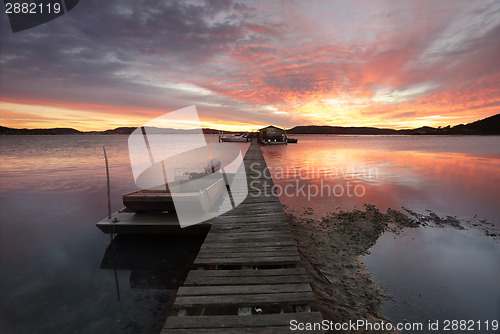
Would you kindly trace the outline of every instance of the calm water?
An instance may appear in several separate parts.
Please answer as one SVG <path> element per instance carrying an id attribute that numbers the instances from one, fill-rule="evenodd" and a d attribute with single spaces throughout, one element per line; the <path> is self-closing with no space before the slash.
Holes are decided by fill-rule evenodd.
<path id="1" fill-rule="evenodd" d="M 132 176 L 127 147 L 127 136 L 1 136 L 0 142 L 0 287 L 2 294 L 0 301 L 0 333 L 154 333 L 160 328 L 170 310 L 177 288 L 183 281 L 204 237 L 118 237 L 112 245 L 109 237 L 98 230 L 95 223 L 107 216 L 106 197 L 106 179 L 102 146 L 106 146 L 110 163 L 112 210 L 122 209 L 121 194 L 136 189 Z"/>
<path id="2" fill-rule="evenodd" d="M 94 224 L 106 216 L 106 185 L 102 146 L 106 146 L 110 162 L 113 211 L 121 208 L 121 194 L 135 189 L 127 149 L 127 136 L 0 136 L 0 290 L 0 333 L 154 333 L 165 320 L 177 287 L 183 280 L 203 238 L 154 237 L 132 238 L 119 237 L 113 244 Z M 300 192 L 291 196 L 281 196 L 282 202 L 299 211 L 312 206 L 319 215 L 338 207 L 348 209 L 366 202 L 377 205 L 380 209 L 406 207 L 419 212 L 427 209 L 464 218 L 475 216 L 498 224 L 500 138 L 496 137 L 340 137 L 299 136 L 299 144 L 264 148 L 266 160 L 273 169 L 276 185 L 294 185 L 300 172 L 300 185 L 318 185 L 332 192 L 327 196 L 306 197 Z M 451 312 L 472 317 L 499 315 L 500 295 L 499 289 L 500 269 L 498 244 L 469 231 L 417 229 L 407 232 L 412 236 L 395 238 L 389 234 L 384 235 L 365 260 L 376 281 L 397 299 L 408 299 L 409 309 L 387 303 L 386 312 L 393 317 L 403 317 L 422 306 L 422 297 L 432 306 L 427 314 L 430 318 Z M 363 196 L 348 196 L 349 189 L 364 190 Z M 440 291 L 434 298 L 427 297 L 433 291 Z M 216 141 L 216 136 L 207 136 L 209 141 Z M 437 301 L 438 296 L 443 296 L 445 301 Z"/>
<path id="3" fill-rule="evenodd" d="M 363 203 L 375 204 L 380 210 L 407 208 L 423 214 L 429 209 L 441 216 L 455 216 L 462 221 L 486 219 L 489 223 L 500 227 L 500 137 L 409 137 L 355 136 L 298 136 L 299 143 L 285 146 L 263 147 L 265 157 L 281 196 L 281 202 L 299 214 L 313 210 L 318 217 L 330 211 L 362 208 Z M 394 321 L 411 320 L 425 322 L 429 319 L 460 319 L 485 320 L 500 319 L 500 244 L 498 240 L 486 236 L 483 231 L 470 229 L 465 231 L 448 228 L 407 229 L 402 236 L 385 233 L 364 259 L 374 281 L 393 298 L 383 305 L 385 314 Z"/>
<path id="4" fill-rule="evenodd" d="M 372 203 L 382 210 L 389 208 L 399 209 L 403 206 L 416 211 L 423 212 L 428 209 L 443 215 L 450 215 L 465 218 L 477 215 L 481 219 L 487 219 L 496 224 L 500 224 L 500 209 L 497 202 L 500 197 L 500 137 L 479 137 L 343 136 L 298 136 L 300 144 L 290 144 L 285 147 L 275 146 L 264 147 L 263 151 L 275 181 L 283 188 L 288 184 L 293 185 L 289 192 L 293 196 L 285 196 L 287 205 L 298 210 L 309 205 L 314 207 L 316 213 L 321 214 L 332 211 L 332 207 L 349 210 L 364 203 Z M 304 202 L 303 193 L 295 192 L 297 182 L 305 186 L 303 189 L 307 197 L 307 187 L 311 188 L 310 195 L 315 199 Z M 319 194 L 314 196 L 315 189 L 319 189 Z"/>

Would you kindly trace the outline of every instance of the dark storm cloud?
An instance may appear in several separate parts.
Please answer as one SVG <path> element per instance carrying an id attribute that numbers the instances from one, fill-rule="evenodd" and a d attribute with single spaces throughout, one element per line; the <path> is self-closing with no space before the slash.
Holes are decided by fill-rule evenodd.
<path id="1" fill-rule="evenodd" d="M 237 41 L 245 36 L 250 29 L 245 27 L 241 20 L 252 13 L 245 5 L 223 0 L 192 4 L 179 1 L 165 2 L 137 1 L 84 1 L 70 13 L 54 21 L 37 28 L 14 34 L 7 32 L 7 21 L 2 19 L 3 40 L 2 59 L 1 63 L 3 74 L 2 86 L 3 96 L 45 98 L 62 93 L 58 98 L 65 100 L 87 100 L 90 93 L 95 103 L 116 103 L 121 91 L 136 94 L 144 93 L 149 96 L 168 95 L 169 90 L 138 78 L 136 74 L 146 77 L 148 73 L 166 72 L 166 81 L 189 81 L 190 73 L 184 71 L 190 68 L 193 74 L 203 70 L 203 66 L 214 57 L 232 49 Z M 137 101 L 137 105 L 144 105 L 144 101 Z M 181 100 L 187 96 L 178 96 Z M 95 89 L 97 85 L 101 91 Z"/>

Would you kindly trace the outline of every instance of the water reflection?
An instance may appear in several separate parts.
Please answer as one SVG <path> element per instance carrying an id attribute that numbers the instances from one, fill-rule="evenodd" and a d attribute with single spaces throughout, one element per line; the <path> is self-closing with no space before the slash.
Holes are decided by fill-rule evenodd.
<path id="1" fill-rule="evenodd" d="M 166 295 L 188 269 L 180 267 L 182 256 L 188 262 L 192 253 L 183 254 L 184 242 L 188 244 L 191 239 L 142 239 L 132 242 L 127 236 L 116 239 L 116 251 L 109 243 L 109 238 L 96 228 L 95 223 L 106 216 L 106 178 L 102 148 L 106 146 L 110 163 L 112 212 L 122 209 L 122 194 L 136 189 L 130 168 L 126 136 L 1 136 L 0 141 L 0 286 L 3 295 L 0 301 L 0 333 L 63 333 L 76 332 L 99 333 L 154 333 L 165 319 Z M 298 197 L 281 198 L 282 202 L 296 207 L 313 206 L 318 211 L 328 211 L 339 205 L 346 209 L 362 202 L 370 202 L 382 207 L 397 207 L 404 205 L 416 211 L 420 207 L 467 216 L 477 214 L 496 223 L 500 214 L 495 202 L 499 195 L 499 137 L 416 138 L 412 137 L 335 137 L 301 136 L 298 144 L 279 147 L 263 147 L 268 165 L 303 167 L 308 161 L 326 169 L 320 180 L 335 174 L 333 167 L 346 167 L 350 164 L 378 168 L 378 178 L 356 178 L 354 172 L 333 179 L 332 183 L 344 184 L 349 181 L 366 186 L 366 193 L 363 198 L 335 197 L 318 198 L 308 201 Z M 116 301 L 116 281 L 120 290 L 120 303 Z M 389 254 L 401 254 L 405 247 L 399 247 Z M 217 142 L 217 136 L 206 136 L 208 142 Z M 316 184 L 315 177 L 300 182 Z M 248 143 L 235 143 L 245 151 Z M 147 250 L 150 243 L 157 246 L 156 250 Z M 163 267 L 155 267 L 153 262 L 159 262 Z"/>
<path id="2" fill-rule="evenodd" d="M 130 289 L 146 289 L 169 290 L 174 295 L 178 288 L 184 280 L 188 272 L 193 266 L 193 262 L 206 235 L 173 236 L 169 235 L 117 235 L 107 247 L 100 265 L 100 269 L 113 271 L 116 279 L 117 271 L 130 272 L 129 283 Z M 117 295 L 117 299 L 120 299 L 120 289 L 119 282 L 115 279 Z"/>
<path id="3" fill-rule="evenodd" d="M 263 147 L 267 163 L 271 170 L 275 184 L 280 188 L 288 187 L 289 191 L 279 198 L 292 209 L 300 211 L 304 207 L 313 206 L 317 213 L 322 215 L 339 207 L 345 210 L 349 210 L 364 203 L 371 203 L 383 210 L 390 208 L 399 209 L 403 206 L 418 211 L 429 209 L 441 214 L 469 218 L 475 215 L 499 224 L 500 212 L 496 200 L 500 195 L 500 174 L 500 137 L 468 138 L 478 146 L 478 152 L 473 152 L 469 143 L 464 145 L 464 138 L 456 137 L 458 142 L 454 143 L 447 138 L 437 137 L 424 138 L 398 137 L 369 138 L 371 142 L 367 144 L 367 138 L 362 137 L 314 136 L 304 136 L 297 145 L 289 145 L 285 147 Z M 436 152 L 436 147 L 441 147 L 442 152 Z M 447 141 L 448 145 L 443 146 L 442 140 Z"/>
<path id="4" fill-rule="evenodd" d="M 425 213 L 429 209 L 441 215 L 457 216 L 461 221 L 476 216 L 500 227 L 500 209 L 498 202 L 500 191 L 500 137 L 411 137 L 301 136 L 298 144 L 285 147 L 262 147 L 279 193 L 281 202 L 299 213 L 310 213 L 309 206 L 320 216 L 337 209 L 348 210 L 367 202 L 382 210 L 389 208 L 399 209 L 403 206 L 420 213 Z M 491 320 L 500 317 L 500 269 L 498 240 L 486 237 L 483 232 L 472 230 L 461 231 L 450 228 L 418 228 L 405 231 L 400 237 L 390 233 L 383 234 L 364 260 L 376 284 L 384 289 L 393 299 L 384 304 L 383 311 L 392 321 L 421 321 L 426 323 L 428 319 L 456 319 Z M 360 195 L 351 192 L 357 186 L 365 191 Z M 285 192 L 287 186 L 294 191 Z"/>
<path id="5" fill-rule="evenodd" d="M 462 319 L 491 320 L 500 318 L 500 288 L 497 283 L 500 278 L 500 266 L 498 261 L 500 249 L 494 240 L 487 239 L 476 231 L 459 231 L 448 228 L 434 229 L 425 228 L 406 230 L 407 237 L 397 237 L 388 233 L 383 235 L 371 250 L 371 254 L 364 257 L 364 262 L 370 271 L 375 282 L 392 297 L 383 305 L 384 313 L 396 322 L 405 319 L 412 321 L 425 321 L 429 319 Z"/>
<path id="6" fill-rule="evenodd" d="M 150 333 L 158 331 L 165 319 L 169 303 L 173 302 L 173 286 L 182 279 L 196 250 L 196 239 L 141 239 L 136 243 L 120 237 L 116 241 L 116 253 L 109 244 L 109 237 L 98 230 L 94 224 L 106 216 L 106 177 L 102 147 L 106 146 L 110 164 L 111 186 L 111 203 L 113 212 L 122 208 L 122 194 L 136 189 L 130 168 L 127 145 L 127 136 L 1 136 L 0 141 L 0 266 L 0 333 Z M 161 268 L 151 268 L 153 261 L 159 261 Z M 120 299 L 117 303 L 116 283 L 119 287 Z M 165 279 L 167 285 L 158 282 Z"/>

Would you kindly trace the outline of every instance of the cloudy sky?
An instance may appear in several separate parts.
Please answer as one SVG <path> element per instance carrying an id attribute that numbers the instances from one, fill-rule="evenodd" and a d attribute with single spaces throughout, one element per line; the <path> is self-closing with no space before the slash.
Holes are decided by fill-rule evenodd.
<path id="1" fill-rule="evenodd" d="M 500 0 L 404 1 L 400 0 L 362 1 L 345 0 L 331 1 L 208 1 L 82 0 L 72 11 L 48 23 L 22 32 L 12 33 L 6 14 L 0 14 L 0 125 L 26 128 L 71 127 L 83 130 L 100 130 L 122 126 L 138 126 L 169 111 L 195 104 L 205 126 L 226 129 L 250 130 L 269 123 L 285 127 L 310 124 L 410 128 L 425 125 L 440 126 L 471 122 L 500 112 Z"/>

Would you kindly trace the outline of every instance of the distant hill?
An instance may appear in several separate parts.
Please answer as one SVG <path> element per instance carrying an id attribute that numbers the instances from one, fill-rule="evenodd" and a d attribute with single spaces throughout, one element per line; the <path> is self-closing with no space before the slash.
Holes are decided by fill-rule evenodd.
<path id="1" fill-rule="evenodd" d="M 308 126 L 297 126 L 287 131 L 288 134 L 354 134 L 377 135 L 391 135 L 399 133 L 397 130 L 389 129 L 383 129 L 371 127 L 352 127 L 330 126 L 321 126 L 312 125 Z"/>
<path id="2" fill-rule="evenodd" d="M 99 131 L 95 132 L 98 134 L 130 134 L 137 128 L 133 127 L 119 127 L 111 130 Z"/>
<path id="3" fill-rule="evenodd" d="M 453 127 L 448 130 L 454 134 L 486 134 L 495 135 L 500 134 L 500 114 L 499 114 L 465 125 L 458 125 Z"/>
<path id="4" fill-rule="evenodd" d="M 75 129 L 69 128 L 62 128 L 40 129 L 17 129 L 0 126 L 0 135 L 66 135 L 83 134 L 84 132 L 79 131 Z"/>
<path id="5" fill-rule="evenodd" d="M 131 134 L 137 127 L 120 127 L 113 129 L 102 131 L 91 131 L 85 132 L 70 128 L 61 128 L 39 129 L 17 129 L 0 126 L 0 135 L 77 135 L 112 135 L 116 134 L 127 135 Z M 184 130 L 167 128 L 165 129 L 152 127 L 147 129 L 148 133 L 159 134 L 181 134 L 198 133 L 199 129 Z M 217 134 L 221 131 L 208 128 L 203 128 L 202 131 L 206 134 Z M 227 133 L 234 133 L 232 132 L 224 131 Z"/>
<path id="6" fill-rule="evenodd" d="M 397 134 L 420 135 L 500 135 L 500 114 L 498 114 L 493 116 L 467 124 L 466 125 L 462 124 L 451 127 L 450 126 L 444 127 L 432 128 L 434 127 L 423 127 L 415 129 L 409 130 L 399 130 Z"/>
<path id="7" fill-rule="evenodd" d="M 395 130 L 393 129 L 385 129 L 370 127 L 352 127 L 330 126 L 318 126 L 314 125 L 304 126 L 297 126 L 287 131 L 288 134 L 340 134 L 363 135 L 500 135 L 500 114 L 498 114 L 487 118 L 464 125 L 462 124 L 451 127 L 452 126 L 434 128 L 426 126 L 414 129 Z"/>
<path id="8" fill-rule="evenodd" d="M 400 130 L 370 127 L 357 127 L 325 126 L 312 125 L 304 126 L 297 126 L 287 131 L 288 134 L 333 134 L 356 135 L 500 135 L 500 113 L 493 116 L 464 125 L 460 125 L 434 128 L 426 126 L 414 129 L 408 129 Z M 69 128 L 35 129 L 17 129 L 0 126 L 0 135 L 74 135 L 78 134 L 85 135 L 91 135 L 102 134 L 107 135 L 118 134 L 127 135 L 132 133 L 137 127 L 119 127 L 111 130 L 82 132 L 75 129 Z M 148 133 L 165 134 L 163 133 L 176 134 L 198 133 L 199 129 L 183 130 L 176 129 L 148 128 Z M 203 134 L 218 134 L 221 130 L 206 128 L 202 128 Z M 229 131 L 223 131 L 227 134 L 236 133 Z"/>

